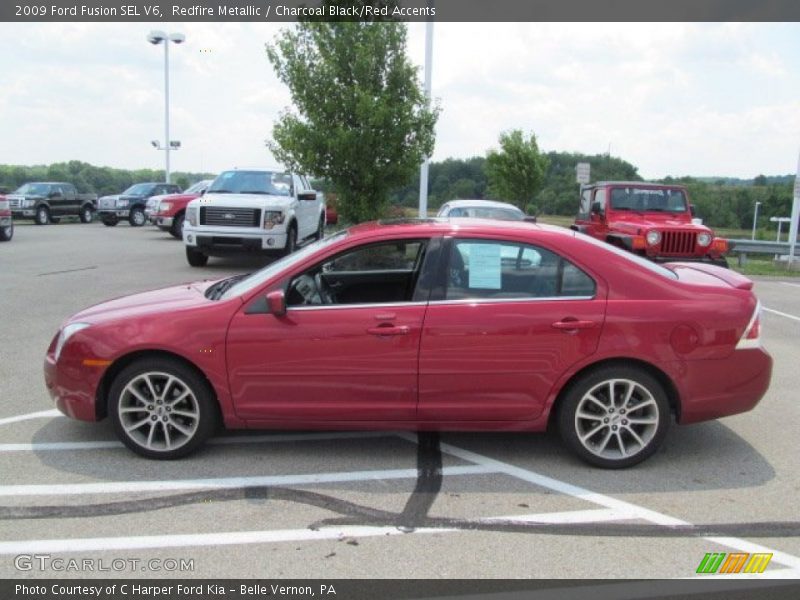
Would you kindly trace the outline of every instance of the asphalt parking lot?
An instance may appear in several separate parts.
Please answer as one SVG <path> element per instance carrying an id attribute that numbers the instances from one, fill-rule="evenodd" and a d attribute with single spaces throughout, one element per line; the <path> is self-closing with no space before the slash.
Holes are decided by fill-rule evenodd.
<path id="1" fill-rule="evenodd" d="M 760 279 L 755 288 L 765 307 L 763 340 L 775 361 L 771 390 L 754 412 L 715 422 L 672 428 L 660 453 L 636 468 L 620 471 L 596 470 L 571 457 L 555 435 L 284 432 L 228 433 L 181 462 L 153 462 L 138 457 L 117 444 L 109 424 L 84 424 L 61 417 L 54 411 L 42 379 L 43 354 L 62 321 L 82 307 L 113 297 L 157 287 L 253 270 L 260 263 L 213 259 L 205 269 L 188 267 L 181 243 L 155 229 L 64 223 L 46 227 L 18 224 L 13 242 L 0 244 L 0 547 L 0 577 L 107 577 L 110 573 L 19 568 L 19 555 L 102 560 L 107 567 L 118 558 L 113 574 L 120 577 L 451 578 L 607 578 L 692 577 L 705 552 L 766 552 L 774 555 L 763 577 L 800 577 L 799 438 L 800 281 Z M 191 562 L 191 570 L 172 570 L 170 560 Z"/>

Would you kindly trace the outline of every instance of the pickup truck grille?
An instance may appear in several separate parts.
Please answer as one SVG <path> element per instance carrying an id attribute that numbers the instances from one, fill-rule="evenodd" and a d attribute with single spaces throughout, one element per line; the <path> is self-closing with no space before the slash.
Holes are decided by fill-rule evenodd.
<path id="1" fill-rule="evenodd" d="M 200 225 L 240 227 L 261 227 L 261 211 L 258 209 L 244 208 L 222 207 L 200 206 Z"/>
<path id="2" fill-rule="evenodd" d="M 9 199 L 9 207 L 12 209 L 17 209 L 21 208 L 21 203 L 23 202 L 19 199 Z"/>
<path id="3" fill-rule="evenodd" d="M 661 254 L 687 255 L 694 254 L 696 243 L 696 233 L 689 231 L 664 231 L 661 244 Z"/>

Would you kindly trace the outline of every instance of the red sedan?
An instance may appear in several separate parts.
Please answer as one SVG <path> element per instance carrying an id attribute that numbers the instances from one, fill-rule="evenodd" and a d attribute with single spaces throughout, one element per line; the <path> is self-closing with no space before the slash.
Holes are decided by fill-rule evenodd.
<path id="1" fill-rule="evenodd" d="M 542 431 L 553 422 L 572 451 L 593 465 L 616 468 L 633 465 L 653 454 L 663 440 L 670 422 L 691 423 L 749 411 L 768 390 L 772 360 L 760 343 L 760 309 L 749 280 L 729 270 L 701 263 L 657 265 L 576 232 L 538 224 L 469 220 L 398 222 L 357 226 L 311 245 L 250 275 L 153 291 L 113 300 L 82 311 L 66 321 L 50 345 L 45 358 L 46 386 L 62 413 L 90 422 L 109 417 L 123 442 L 135 452 L 151 458 L 177 458 L 197 449 L 221 421 L 227 428 L 376 429 Z"/>

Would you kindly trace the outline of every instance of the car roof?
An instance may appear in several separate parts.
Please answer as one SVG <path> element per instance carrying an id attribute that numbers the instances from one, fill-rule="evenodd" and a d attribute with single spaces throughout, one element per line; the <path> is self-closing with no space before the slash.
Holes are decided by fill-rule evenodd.
<path id="1" fill-rule="evenodd" d="M 460 199 L 446 202 L 444 205 L 451 207 L 476 207 L 499 208 L 509 208 L 517 210 L 521 210 L 512 204 L 504 202 L 490 200 L 476 199 Z"/>
<path id="2" fill-rule="evenodd" d="M 424 236 L 463 233 L 478 235 L 485 234 L 497 234 L 521 232 L 530 232 L 533 227 L 539 231 L 560 234 L 572 235 L 574 231 L 561 227 L 522 221 L 505 221 L 492 219 L 474 218 L 428 218 L 426 219 L 396 219 L 363 223 L 352 227 L 348 230 L 352 235 L 367 236 L 384 233 L 388 235 L 394 234 L 405 235 L 419 234 Z"/>
<path id="3" fill-rule="evenodd" d="M 617 186 L 639 187 L 662 188 L 686 187 L 683 184 L 671 184 L 657 183 L 642 181 L 601 181 L 585 186 L 586 187 Z"/>

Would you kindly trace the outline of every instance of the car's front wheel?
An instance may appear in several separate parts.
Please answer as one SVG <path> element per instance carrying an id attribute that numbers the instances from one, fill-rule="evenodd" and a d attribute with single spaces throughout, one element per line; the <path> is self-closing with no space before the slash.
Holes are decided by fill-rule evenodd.
<path id="1" fill-rule="evenodd" d="M 287 232 L 286 244 L 283 250 L 282 255 L 287 256 L 295 252 L 297 247 L 297 228 L 295 224 L 291 223 Z"/>
<path id="2" fill-rule="evenodd" d="M 143 209 L 139 207 L 135 207 L 130 211 L 129 218 L 129 224 L 134 227 L 141 227 L 145 225 L 146 221 L 146 217 Z"/>
<path id="3" fill-rule="evenodd" d="M 208 261 L 208 256 L 204 254 L 200 251 L 186 245 L 186 255 L 188 263 L 193 267 L 202 267 L 206 265 Z"/>
<path id="4" fill-rule="evenodd" d="M 38 225 L 46 225 L 51 222 L 51 218 L 49 209 L 45 206 L 41 206 L 37 208 L 35 215 L 35 223 Z"/>
<path id="5" fill-rule="evenodd" d="M 181 213 L 174 218 L 173 223 L 170 229 L 170 234 L 177 239 L 182 239 L 183 225 L 184 227 L 185 217 L 183 213 Z"/>
<path id="6" fill-rule="evenodd" d="M 644 370 L 635 367 L 619 366 L 608 366 L 589 373 L 578 380 L 569 388 L 559 408 L 558 421 L 559 431 L 566 444 L 583 460 L 593 465 L 605 468 L 622 468 L 634 465 L 651 456 L 662 443 L 668 429 L 671 416 L 667 395 L 661 383 Z"/>
<path id="7" fill-rule="evenodd" d="M 316 233 L 314 237 L 315 240 L 320 240 L 324 238 L 325 222 L 325 216 L 321 215 L 319 220 L 318 227 Z"/>
<path id="8" fill-rule="evenodd" d="M 9 241 L 13 238 L 14 228 L 13 222 L 9 225 L 4 227 L 0 227 L 0 241 Z"/>
<path id="9" fill-rule="evenodd" d="M 210 386 L 195 370 L 177 361 L 168 359 L 142 359 L 125 368 L 115 379 L 109 392 L 109 413 L 118 436 L 128 448 L 145 457 L 165 460 L 183 457 L 197 449 L 214 431 L 218 422 L 218 413 Z"/>

